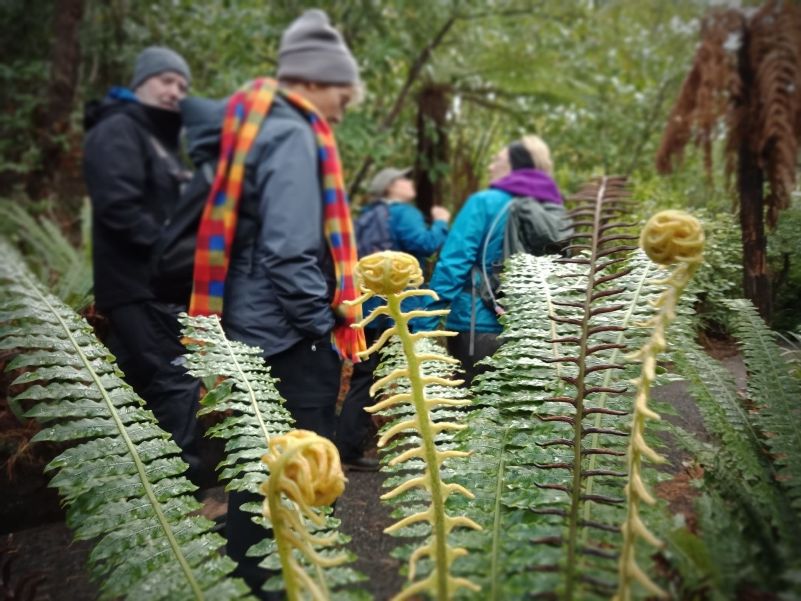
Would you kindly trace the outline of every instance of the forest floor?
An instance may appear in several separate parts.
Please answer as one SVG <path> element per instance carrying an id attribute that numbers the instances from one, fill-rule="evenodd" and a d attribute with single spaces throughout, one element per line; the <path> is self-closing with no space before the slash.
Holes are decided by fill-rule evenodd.
<path id="1" fill-rule="evenodd" d="M 15 598 L 30 601 L 87 601 L 97 599 L 99 589 L 89 580 L 85 566 L 91 546 L 89 542 L 73 542 L 55 491 L 46 488 L 47 478 L 42 474 L 41 465 L 20 463 L 12 480 L 5 469 L 0 476 L 0 570 L 0 598 L 10 591 L 37 585 L 35 593 L 19 595 Z M 369 578 L 364 587 L 379 601 L 389 599 L 402 586 L 402 578 L 399 574 L 400 562 L 389 555 L 398 541 L 382 532 L 391 522 L 387 507 L 378 501 L 384 477 L 380 472 L 347 472 L 348 484 L 344 494 L 337 503 L 336 515 L 342 520 L 342 530 L 353 538 L 350 548 L 359 558 L 355 566 Z M 675 478 L 660 485 L 656 493 L 668 501 L 672 511 L 682 513 L 692 521 L 692 497 L 685 457 L 669 440 L 662 450 L 668 457 Z M 683 382 L 674 382 L 653 390 L 654 399 L 672 405 L 676 415 L 666 418 L 691 431 L 704 437 L 701 417 Z M 741 385 L 745 378 L 745 369 L 733 345 L 717 344 L 709 351 L 732 371 Z M 224 498 L 221 488 L 215 491 L 216 498 Z"/>

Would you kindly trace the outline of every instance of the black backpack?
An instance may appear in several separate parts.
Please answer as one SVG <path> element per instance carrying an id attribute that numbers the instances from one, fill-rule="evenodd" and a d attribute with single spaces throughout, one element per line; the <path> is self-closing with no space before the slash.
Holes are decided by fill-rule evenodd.
<path id="1" fill-rule="evenodd" d="M 392 249 L 393 243 L 389 223 L 389 208 L 387 202 L 382 199 L 378 199 L 365 206 L 361 211 L 355 222 L 355 233 L 359 259 L 373 253 Z"/>
<path id="2" fill-rule="evenodd" d="M 521 252 L 538 256 L 542 255 L 563 253 L 567 245 L 566 241 L 573 231 L 571 222 L 563 206 L 559 204 L 549 203 L 542 203 L 530 197 L 515 197 L 494 219 L 483 241 L 479 260 L 471 272 L 471 286 L 488 308 L 498 315 L 504 312 L 499 300 L 502 296 L 500 290 L 500 275 L 508 257 Z M 487 269 L 487 251 L 488 243 L 501 220 L 507 212 L 508 216 L 504 232 L 502 257 Z M 478 286 L 474 284 L 478 273 Z"/>
<path id="3" fill-rule="evenodd" d="M 207 162 L 197 169 L 183 188 L 182 192 L 170 216 L 164 224 L 161 235 L 154 246 L 151 256 L 151 284 L 157 298 L 161 301 L 188 304 L 192 289 L 196 241 L 201 216 L 214 179 L 213 162 Z"/>

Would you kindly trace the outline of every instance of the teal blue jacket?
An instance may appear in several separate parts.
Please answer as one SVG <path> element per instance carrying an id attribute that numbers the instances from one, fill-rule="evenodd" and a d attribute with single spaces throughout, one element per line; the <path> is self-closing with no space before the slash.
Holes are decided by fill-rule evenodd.
<path id="1" fill-rule="evenodd" d="M 422 213 L 417 207 L 410 203 L 400 202 L 390 202 L 388 206 L 389 210 L 389 227 L 393 249 L 411 254 L 416 257 L 422 266 L 427 259 L 441 248 L 448 235 L 448 226 L 446 222 L 438 220 L 433 222 L 430 227 L 426 223 Z"/>
<path id="2" fill-rule="evenodd" d="M 510 193 L 497 189 L 487 189 L 478 192 L 469 197 L 455 219 L 446 242 L 442 249 L 429 287 L 437 293 L 439 300 L 426 302 L 428 310 L 450 308 L 451 312 L 446 318 L 446 328 L 453 331 L 470 332 L 471 316 L 475 314 L 475 331 L 483 333 L 499 333 L 502 329 L 497 317 L 481 300 L 478 294 L 479 275 L 471 272 L 473 267 L 483 261 L 489 271 L 493 262 L 501 259 L 503 250 L 503 239 L 508 212 L 504 210 L 513 198 Z M 432 330 L 437 328 L 440 318 L 415 319 L 412 326 L 417 330 Z M 493 230 L 486 248 L 486 256 L 482 258 L 483 242 L 492 226 Z M 472 293 L 471 278 L 475 279 L 476 294 Z"/>
<path id="3" fill-rule="evenodd" d="M 392 249 L 413 255 L 424 268 L 425 261 L 440 249 L 448 236 L 448 225 L 446 221 L 435 220 L 429 228 L 422 213 L 414 204 L 403 202 L 389 202 L 389 229 L 392 240 Z M 386 304 L 382 299 L 375 297 L 366 301 L 363 307 L 363 314 L 368 316 L 376 307 Z M 392 321 L 385 317 L 378 317 L 366 327 L 383 330 L 391 326 Z M 419 297 L 413 297 L 403 302 L 403 309 L 409 311 L 419 306 Z"/>

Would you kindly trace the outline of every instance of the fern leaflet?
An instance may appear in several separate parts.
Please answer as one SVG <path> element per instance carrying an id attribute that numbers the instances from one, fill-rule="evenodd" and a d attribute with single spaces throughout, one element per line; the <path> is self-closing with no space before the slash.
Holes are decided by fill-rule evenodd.
<path id="1" fill-rule="evenodd" d="M 102 598 L 157 599 L 245 599 L 248 588 L 241 582 L 227 577 L 235 565 L 219 553 L 225 541 L 210 531 L 214 523 L 193 514 L 200 506 L 189 494 L 196 488 L 182 475 L 187 465 L 179 458 L 179 450 L 112 365 L 109 352 L 95 338 L 89 325 L 73 311 L 45 291 L 25 267 L 21 258 L 4 240 L 0 244 L 0 278 L 3 282 L 0 349 L 26 349 L 8 367 L 33 369 L 17 379 L 17 383 L 33 384 L 17 397 L 17 402 L 35 403 L 28 413 L 45 424 L 34 440 L 78 442 L 49 463 L 47 470 L 55 473 L 50 484 L 58 488 L 68 508 L 67 521 L 78 539 L 98 538 L 89 559 L 93 575 L 101 581 Z"/>

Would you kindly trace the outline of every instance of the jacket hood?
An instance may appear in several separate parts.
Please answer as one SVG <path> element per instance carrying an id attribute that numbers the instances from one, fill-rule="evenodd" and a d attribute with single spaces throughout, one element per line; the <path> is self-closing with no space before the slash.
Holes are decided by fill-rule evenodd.
<path id="1" fill-rule="evenodd" d="M 142 104 L 131 91 L 125 88 L 116 87 L 111 89 L 103 100 L 94 100 L 86 103 L 84 113 L 84 129 L 86 133 L 103 121 L 113 116 L 121 113 L 127 115 L 172 148 L 177 148 L 179 135 L 181 127 L 181 117 L 180 113 Z"/>
<path id="2" fill-rule="evenodd" d="M 188 154 L 193 163 L 197 167 L 211 160 L 215 160 L 218 156 L 221 137 L 221 132 L 227 100 L 215 100 L 197 97 L 189 97 L 180 102 L 180 108 L 185 130 Z"/>
<path id="3" fill-rule="evenodd" d="M 502 190 L 516 196 L 530 197 L 542 202 L 558 204 L 563 204 L 562 195 L 557 185 L 552 178 L 542 171 L 529 168 L 514 170 L 508 175 L 490 183 L 490 188 Z"/>
<path id="4" fill-rule="evenodd" d="M 180 102 L 180 108 L 184 126 L 188 154 L 193 163 L 197 167 L 211 160 L 216 161 L 219 155 L 223 122 L 229 98 L 218 100 L 196 97 L 189 97 Z M 275 95 L 269 114 L 296 119 L 302 118 L 281 96 Z"/>

